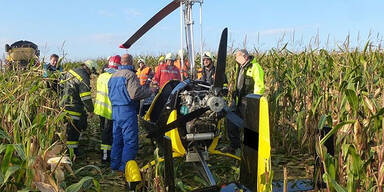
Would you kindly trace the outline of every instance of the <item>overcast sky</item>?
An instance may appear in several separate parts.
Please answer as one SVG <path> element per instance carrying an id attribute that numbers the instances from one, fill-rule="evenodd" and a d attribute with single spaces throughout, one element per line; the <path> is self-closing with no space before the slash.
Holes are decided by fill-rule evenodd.
<path id="1" fill-rule="evenodd" d="M 37 43 L 43 56 L 47 56 L 53 53 L 67 53 L 66 58 L 70 60 L 90 59 L 128 52 L 138 55 L 157 55 L 180 49 L 180 9 L 176 10 L 148 32 L 128 50 L 117 48 L 120 44 L 124 42 L 151 17 L 171 1 L 169 0 L 116 0 L 112 1 L 80 0 L 0 0 L 0 45 L 10 44 L 18 40 L 28 40 Z M 373 42 L 380 43 L 384 29 L 384 1 L 376 0 L 299 0 L 295 1 L 275 0 L 266 1 L 248 0 L 204 0 L 203 7 L 203 41 L 204 49 L 216 52 L 221 31 L 226 26 L 229 30 L 229 46 L 233 48 L 241 48 L 256 49 L 264 51 L 283 45 L 288 42 L 288 48 L 295 51 L 301 50 L 310 44 L 314 47 L 318 45 L 323 48 L 331 49 L 342 43 L 349 33 L 352 46 L 363 46 L 369 38 Z M 199 26 L 199 5 L 194 5 L 195 41 L 196 47 L 200 47 Z M 4 54 L 4 48 L 1 48 L 0 56 Z"/>

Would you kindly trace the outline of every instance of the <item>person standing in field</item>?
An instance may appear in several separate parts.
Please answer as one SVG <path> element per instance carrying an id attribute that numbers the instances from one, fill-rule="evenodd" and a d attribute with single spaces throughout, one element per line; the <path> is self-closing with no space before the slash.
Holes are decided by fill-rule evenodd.
<path id="1" fill-rule="evenodd" d="M 139 59 L 138 61 L 139 67 L 136 73 L 140 81 L 140 85 L 143 86 L 147 86 L 149 83 L 148 79 L 149 80 L 151 80 L 153 76 L 153 73 L 151 68 L 147 66 L 146 65 L 144 60 L 143 59 Z"/>
<path id="2" fill-rule="evenodd" d="M 149 89 L 150 87 L 150 82 L 151 82 L 154 75 L 151 68 L 147 66 L 146 65 L 144 60 L 143 59 L 139 59 L 138 61 L 139 67 L 136 73 L 140 81 L 140 85 L 145 87 Z M 153 94 L 149 97 L 140 101 L 139 114 L 142 118 L 146 112 L 149 108 L 154 97 L 152 97 Z"/>
<path id="3" fill-rule="evenodd" d="M 159 65 L 155 75 L 153 79 L 153 83 L 161 88 L 169 81 L 172 80 L 181 80 L 180 72 L 178 68 L 175 65 L 174 67 L 175 55 L 171 53 L 168 53 L 165 57 L 165 64 L 161 65 Z"/>
<path id="4" fill-rule="evenodd" d="M 43 77 L 46 78 L 50 77 L 50 76 L 56 72 L 62 72 L 63 70 L 61 65 L 59 65 L 59 56 L 56 54 L 52 54 L 50 57 L 50 63 L 44 63 L 43 66 Z M 52 88 L 56 93 L 58 90 L 58 79 L 57 81 L 56 79 L 51 82 L 47 82 L 47 87 L 50 88 Z"/>
<path id="5" fill-rule="evenodd" d="M 211 52 L 205 52 L 203 55 L 203 68 L 198 70 L 198 74 L 197 75 L 198 79 L 206 82 L 211 85 L 213 85 L 214 82 L 215 68 L 213 61 L 213 54 L 212 56 Z"/>
<path id="6" fill-rule="evenodd" d="M 112 75 L 108 83 L 108 95 L 112 105 L 113 135 L 113 139 L 111 155 L 111 166 L 112 170 L 120 171 L 124 172 L 126 164 L 128 165 L 136 163 L 135 159 L 138 151 L 138 123 L 137 112 L 139 105 L 139 101 L 150 96 L 152 92 L 148 88 L 141 86 L 134 69 L 132 56 L 129 54 L 123 54 L 121 61 L 121 66 L 118 67 L 118 71 Z"/>
<path id="7" fill-rule="evenodd" d="M 102 132 L 101 139 L 102 137 L 102 142 L 100 147 L 102 156 L 101 157 L 101 161 L 104 163 L 110 162 L 110 158 L 112 145 L 112 132 L 113 128 L 112 113 L 112 106 L 108 96 L 108 82 L 114 72 L 115 73 L 117 71 L 118 67 L 121 63 L 121 57 L 118 55 L 109 58 L 107 68 L 103 69 L 104 73 L 100 74 L 97 80 L 97 89 L 96 98 L 94 106 L 94 113 L 100 117 L 100 128 Z"/>
<path id="8" fill-rule="evenodd" d="M 78 145 L 79 141 L 80 131 L 87 129 L 87 112 L 86 114 L 85 109 L 91 114 L 94 110 L 91 96 L 90 77 L 91 73 L 96 73 L 98 66 L 96 62 L 92 60 L 88 60 L 79 67 L 69 71 L 65 73 L 63 78 L 60 83 L 63 84 L 63 90 L 62 99 L 64 102 L 65 111 L 69 114 L 70 119 L 67 119 L 67 140 L 66 144 L 69 149 L 70 154 L 78 154 Z"/>
<path id="9" fill-rule="evenodd" d="M 155 75 L 157 72 L 158 66 L 163 65 L 165 61 L 164 62 L 165 57 L 164 56 L 160 56 L 158 60 L 158 64 L 155 68 Z"/>
<path id="10" fill-rule="evenodd" d="M 242 49 L 235 53 L 235 59 L 238 65 L 236 67 L 236 87 L 235 92 L 233 95 L 233 101 L 235 105 L 232 110 L 238 115 L 244 119 L 245 100 L 243 98 L 248 94 L 257 94 L 262 95 L 265 89 L 264 82 L 264 73 L 262 68 L 253 56 L 249 55 L 248 50 Z M 235 150 L 240 147 L 240 133 L 239 128 L 227 120 L 227 133 L 231 142 L 229 146 L 223 149 L 224 152 L 235 153 Z"/>

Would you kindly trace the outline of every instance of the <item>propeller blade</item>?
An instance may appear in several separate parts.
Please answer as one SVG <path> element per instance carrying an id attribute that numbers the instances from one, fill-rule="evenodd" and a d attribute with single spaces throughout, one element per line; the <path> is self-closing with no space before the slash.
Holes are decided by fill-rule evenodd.
<path id="1" fill-rule="evenodd" d="M 124 43 L 119 46 L 119 48 L 123 48 L 128 49 L 149 30 L 155 25 L 172 12 L 180 6 L 180 0 L 174 0 L 165 7 L 162 9 L 149 20 L 134 34 Z"/>
<path id="2" fill-rule="evenodd" d="M 225 79 L 226 58 L 227 56 L 227 44 L 228 30 L 229 29 L 225 28 L 222 33 L 221 36 L 218 52 L 217 64 L 215 74 L 215 79 L 213 87 L 217 90 L 217 89 L 221 90 L 223 87 L 223 86 Z"/>

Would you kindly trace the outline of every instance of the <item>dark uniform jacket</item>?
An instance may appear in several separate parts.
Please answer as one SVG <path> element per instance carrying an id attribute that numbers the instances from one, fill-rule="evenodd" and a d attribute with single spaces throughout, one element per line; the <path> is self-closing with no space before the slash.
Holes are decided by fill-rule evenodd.
<path id="1" fill-rule="evenodd" d="M 61 82 L 63 85 L 63 93 L 64 103 L 66 111 L 70 114 L 72 118 L 76 120 L 76 116 L 79 116 L 86 111 L 84 111 L 84 106 L 89 112 L 93 112 L 93 106 L 91 96 L 90 75 L 84 68 L 80 67 L 69 71 L 65 73 L 64 78 Z"/>

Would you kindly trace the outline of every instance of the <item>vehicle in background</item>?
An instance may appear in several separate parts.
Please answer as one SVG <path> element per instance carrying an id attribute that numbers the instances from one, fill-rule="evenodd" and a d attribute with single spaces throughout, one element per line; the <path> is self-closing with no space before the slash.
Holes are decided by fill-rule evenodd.
<path id="1" fill-rule="evenodd" d="M 5 61 L 5 68 L 10 69 L 16 70 L 19 69 L 25 69 L 30 65 L 38 65 L 40 52 L 37 45 L 32 42 L 28 41 L 20 40 L 10 45 L 6 44 L 5 47 L 5 51 L 7 54 Z"/>

